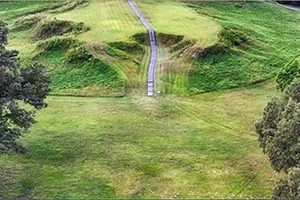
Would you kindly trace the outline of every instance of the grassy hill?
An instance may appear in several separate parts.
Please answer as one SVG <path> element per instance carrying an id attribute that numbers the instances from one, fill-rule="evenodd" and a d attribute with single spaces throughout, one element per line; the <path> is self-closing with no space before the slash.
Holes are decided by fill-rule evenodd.
<path id="1" fill-rule="evenodd" d="M 168 1 L 169 0 L 151 2 L 140 0 L 137 4 L 156 30 L 159 43 L 159 57 L 156 75 L 157 79 L 156 86 L 162 93 L 186 95 L 244 86 L 258 83 L 275 77 L 279 69 L 299 54 L 299 16 L 296 12 L 288 11 L 273 3 L 259 2 L 237 3 L 231 2 Z M 134 15 L 125 1 L 91 1 L 87 2 L 76 0 L 73 4 L 62 2 L 44 2 L 40 4 L 36 2 L 20 2 L 16 4 L 4 2 L 0 13 L 0 17 L 8 21 L 13 30 L 9 47 L 20 50 L 23 60 L 34 60 L 40 52 L 36 47 L 48 37 L 36 38 L 37 33 L 41 27 L 47 27 L 54 23 L 73 23 L 68 33 L 55 33 L 60 38 L 69 37 L 78 40 L 94 58 L 106 64 L 118 77 L 106 80 L 104 75 L 100 80 L 87 80 L 83 73 L 71 71 L 76 75 L 64 73 L 75 67 L 64 64 L 63 70 L 50 68 L 54 81 L 53 93 L 59 93 L 89 95 L 123 95 L 133 93 L 144 93 L 147 70 L 147 63 L 149 59 L 149 49 L 147 42 L 142 44 L 137 36 L 145 36 L 145 31 Z M 78 68 L 91 70 L 90 74 L 101 74 L 97 68 L 87 67 L 92 64 L 77 63 Z M 48 49 L 46 55 L 64 61 L 64 55 Z M 74 80 L 71 84 L 60 82 L 66 79 L 63 74 Z M 39 60 L 44 62 L 46 66 L 51 66 L 47 59 L 39 55 Z M 27 28 L 18 28 L 18 22 L 24 25 L 28 24 Z M 80 23 L 86 30 L 77 30 Z M 58 87 L 57 81 L 66 87 Z M 181 39 L 171 43 L 176 37 Z M 107 83 L 116 79 L 117 83 Z M 71 49 L 64 49 L 65 53 Z M 63 63 L 57 63 L 60 67 Z M 104 82 L 108 84 L 100 84 Z"/>
<path id="2" fill-rule="evenodd" d="M 269 198 L 277 177 L 259 148 L 253 125 L 262 112 L 263 108 L 269 97 L 277 93 L 274 78 L 279 70 L 293 59 L 299 59 L 300 39 L 300 14 L 268 2 L 214 2 L 158 0 L 154 1 L 140 0 L 135 1 L 157 32 L 158 46 L 158 63 L 156 73 L 156 88 L 163 93 L 155 98 L 144 97 L 146 88 L 147 64 L 150 55 L 146 32 L 136 18 L 125 1 L 116 0 L 74 1 L 67 2 L 33 1 L 0 2 L 0 19 L 7 21 L 11 30 L 9 48 L 19 50 L 21 62 L 40 61 L 46 66 L 53 80 L 51 93 L 56 94 L 48 98 L 49 107 L 37 114 L 37 122 L 30 133 L 21 140 L 29 151 L 23 155 L 0 155 L 0 198 L 20 198 L 24 199 L 39 198 Z M 66 97 L 70 95 L 87 97 Z"/>

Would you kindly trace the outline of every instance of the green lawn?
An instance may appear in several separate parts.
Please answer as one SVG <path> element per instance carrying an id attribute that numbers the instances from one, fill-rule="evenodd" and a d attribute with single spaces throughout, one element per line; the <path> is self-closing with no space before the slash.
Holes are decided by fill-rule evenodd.
<path id="1" fill-rule="evenodd" d="M 223 28 L 233 28 L 246 34 L 252 41 L 247 49 L 235 48 L 229 53 L 191 61 L 191 57 L 178 59 L 171 53 L 169 48 L 159 44 L 157 75 L 157 88 L 165 93 L 184 94 L 226 89 L 257 84 L 251 87 L 184 97 L 165 95 L 154 98 L 144 97 L 149 49 L 135 55 L 123 51 L 124 58 L 111 56 L 106 50 L 107 42 L 120 41 L 129 41 L 133 34 L 145 31 L 125 1 L 117 0 L 105 1 L 90 1 L 88 6 L 75 9 L 64 13 L 48 14 L 48 19 L 59 19 L 85 23 L 91 30 L 82 34 L 69 36 L 84 41 L 87 49 L 100 60 L 97 64 L 89 62 L 65 63 L 65 53 L 71 49 L 44 52 L 35 58 L 46 65 L 54 81 L 52 87 L 56 93 L 89 94 L 93 92 L 99 94 L 115 89 L 123 94 L 121 83 L 125 82 L 128 96 L 124 98 L 83 98 L 50 96 L 47 100 L 49 107 L 37 114 L 37 122 L 22 141 L 29 151 L 25 155 L 0 155 L 0 198 L 139 198 L 270 198 L 277 177 L 259 148 L 254 128 L 255 121 L 261 116 L 265 102 L 276 92 L 274 83 L 257 83 L 274 77 L 280 68 L 299 52 L 299 15 L 268 3 L 244 3 L 246 4 L 158 0 L 152 2 L 137 0 L 138 5 L 157 31 L 179 35 L 184 35 L 185 39 L 196 40 L 196 47 L 204 48 L 216 42 L 218 32 Z M 52 7 L 52 3 L 22 2 L 14 4 L 7 2 L 0 2 L 0 18 L 7 20 L 11 28 L 17 16 Z M 38 52 L 36 48 L 38 41 L 33 37 L 35 29 L 11 33 L 9 48 L 20 50 L 22 61 L 30 61 Z"/>
<path id="2" fill-rule="evenodd" d="M 137 4 L 141 11 L 149 20 L 152 26 L 153 26 L 157 33 L 167 33 L 177 35 L 183 35 L 187 39 L 192 40 L 196 40 L 198 46 L 203 48 L 212 45 L 218 41 L 217 35 L 221 28 L 221 26 L 208 17 L 199 15 L 192 9 L 177 1 L 164 0 L 162 1 L 156 1 L 138 0 Z"/>
<path id="3" fill-rule="evenodd" d="M 49 107 L 37 114 L 37 122 L 32 129 L 32 133 L 27 135 L 22 140 L 29 152 L 24 155 L 0 155 L 0 197 L 49 198 L 171 198 L 175 197 L 186 198 L 269 198 L 277 176 L 270 167 L 266 158 L 258 147 L 257 137 L 253 129 L 253 124 L 261 115 L 263 106 L 269 97 L 274 94 L 274 84 L 258 85 L 258 87 L 206 94 L 189 98 L 166 97 L 150 98 L 135 96 L 124 98 L 87 98 L 53 97 L 48 98 Z"/>
<path id="4" fill-rule="evenodd" d="M 130 36 L 134 35 L 135 33 L 144 32 L 146 31 L 141 25 L 131 10 L 126 1 L 114 0 L 109 1 L 102 0 L 98 1 L 91 1 L 87 7 L 76 9 L 70 12 L 66 12 L 61 14 L 54 15 L 57 19 L 73 21 L 79 22 L 83 22 L 92 29 L 86 33 L 82 34 L 78 37 L 81 40 L 91 43 L 107 42 L 120 41 L 128 40 Z"/>
<path id="5" fill-rule="evenodd" d="M 273 3 L 267 2 L 242 2 L 238 3 L 234 2 L 205 2 L 185 1 L 186 5 L 202 15 L 210 17 L 224 28 L 243 33 L 248 37 L 249 43 L 246 48 L 233 47 L 229 53 L 212 55 L 206 58 L 202 58 L 194 60 L 194 68 L 189 75 L 189 80 L 188 87 L 190 91 L 201 92 L 205 92 L 230 88 L 239 87 L 267 80 L 276 76 L 279 70 L 287 63 L 294 59 L 295 55 L 299 55 L 300 43 L 300 19 L 296 12 L 290 11 Z"/>

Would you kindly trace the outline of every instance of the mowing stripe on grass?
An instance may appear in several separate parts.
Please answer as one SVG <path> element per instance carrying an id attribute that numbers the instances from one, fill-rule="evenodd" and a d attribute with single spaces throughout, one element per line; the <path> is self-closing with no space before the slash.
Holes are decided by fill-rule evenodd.
<path id="1" fill-rule="evenodd" d="M 157 49 L 156 45 L 155 32 L 151 25 L 150 24 L 141 13 L 137 7 L 132 0 L 128 0 L 129 5 L 135 14 L 139 19 L 143 25 L 147 30 L 149 35 L 150 42 L 151 56 L 148 69 L 148 73 L 147 90 L 147 95 L 150 96 L 154 96 L 154 78 L 156 61 Z"/>

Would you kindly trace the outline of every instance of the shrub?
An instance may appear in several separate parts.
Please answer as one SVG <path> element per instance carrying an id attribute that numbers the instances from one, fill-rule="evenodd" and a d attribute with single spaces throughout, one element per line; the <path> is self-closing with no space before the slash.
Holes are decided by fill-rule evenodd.
<path id="1" fill-rule="evenodd" d="M 84 46 L 80 46 L 80 47 L 73 49 L 67 52 L 67 53 L 65 57 L 65 61 L 69 63 L 85 62 L 92 61 L 93 59 L 93 55 L 89 53 L 89 51 Z"/>
<path id="2" fill-rule="evenodd" d="M 136 33 L 138 34 L 134 34 L 132 37 L 133 40 L 139 43 L 144 45 L 149 43 L 149 37 L 148 33 Z"/>
<path id="3" fill-rule="evenodd" d="M 105 47 L 107 55 L 114 57 L 118 57 L 120 58 L 127 59 L 128 57 L 128 56 L 125 52 L 115 48 L 108 45 Z"/>
<path id="4" fill-rule="evenodd" d="M 108 45 L 114 48 L 119 49 L 126 52 L 133 53 L 138 53 L 144 51 L 143 47 L 141 45 L 136 42 L 128 42 L 121 41 L 117 42 L 112 42 L 108 43 Z"/>
<path id="5" fill-rule="evenodd" d="M 230 46 L 245 47 L 249 44 L 249 40 L 247 36 L 243 33 L 237 30 L 229 29 L 223 29 L 219 34 L 219 36 L 222 43 L 223 41 L 226 45 Z"/>
<path id="6" fill-rule="evenodd" d="M 167 34 L 163 33 L 159 33 L 158 35 L 157 33 L 157 40 L 164 45 L 169 46 L 176 44 L 182 41 L 184 37 L 185 36 L 179 35 Z"/>
<path id="7" fill-rule="evenodd" d="M 289 85 L 297 78 L 299 77 L 300 73 L 300 66 L 298 62 L 298 61 L 295 60 L 288 64 L 283 68 L 281 70 L 277 76 L 276 83 L 277 81 L 278 87 L 282 92 L 288 85 Z"/>
<path id="8" fill-rule="evenodd" d="M 71 33 L 72 32 L 76 34 L 87 31 L 90 29 L 83 24 L 85 23 L 76 23 L 68 21 L 56 20 L 56 19 L 52 21 L 46 21 L 40 24 L 39 25 L 36 30 L 36 37 L 39 39 L 46 39 L 50 38 L 54 36 L 61 36 L 67 33 Z"/>
<path id="9" fill-rule="evenodd" d="M 195 42 L 190 40 L 186 40 L 182 41 L 177 44 L 172 48 L 172 52 L 174 52 L 185 49 L 188 47 L 189 47 L 195 44 Z"/>
<path id="10" fill-rule="evenodd" d="M 200 50 L 197 54 L 199 57 L 204 58 L 215 55 L 225 54 L 229 52 L 230 50 L 230 48 L 224 44 L 222 43 L 217 43 L 213 45 L 208 47 L 203 50 Z"/>
<path id="11" fill-rule="evenodd" d="M 41 15 L 31 15 L 27 16 L 20 18 L 19 19 L 15 21 L 13 30 L 18 30 L 18 31 L 31 29 L 32 28 L 38 24 L 43 18 L 43 16 Z"/>
<path id="12" fill-rule="evenodd" d="M 79 41 L 79 40 L 71 38 L 64 38 L 54 37 L 54 38 L 41 42 L 40 41 L 37 47 L 39 47 L 37 48 L 44 51 L 55 50 L 67 50 L 67 49 L 80 46 L 83 43 Z"/>

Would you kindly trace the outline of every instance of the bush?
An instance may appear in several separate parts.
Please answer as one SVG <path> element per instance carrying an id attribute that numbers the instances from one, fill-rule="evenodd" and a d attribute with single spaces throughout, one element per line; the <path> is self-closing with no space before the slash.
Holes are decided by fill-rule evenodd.
<path id="1" fill-rule="evenodd" d="M 114 57 L 122 58 L 124 59 L 128 59 L 128 56 L 125 52 L 115 48 L 108 45 L 105 47 L 107 55 Z"/>
<path id="2" fill-rule="evenodd" d="M 299 187 L 300 183 L 300 168 L 294 168 L 290 170 L 287 175 L 282 178 L 277 184 L 273 193 L 274 199 L 300 199 L 300 191 Z"/>
<path id="3" fill-rule="evenodd" d="M 85 62 L 92 61 L 93 59 L 93 55 L 89 53 L 89 51 L 84 46 L 80 46 L 79 48 L 73 49 L 68 52 L 67 53 L 65 57 L 65 61 L 69 63 Z"/>
<path id="4" fill-rule="evenodd" d="M 136 33 L 138 34 L 134 34 L 132 37 L 133 40 L 139 43 L 144 45 L 149 43 L 149 37 L 148 33 Z"/>
<path id="5" fill-rule="evenodd" d="M 282 92 L 288 85 L 289 85 L 297 78 L 299 77 L 300 73 L 300 66 L 298 62 L 298 61 L 295 60 L 290 63 L 283 68 L 281 70 L 277 76 L 276 83 L 277 81 L 278 87 Z"/>
<path id="6" fill-rule="evenodd" d="M 159 33 L 158 35 L 157 33 L 157 40 L 164 45 L 169 46 L 176 44 L 182 41 L 184 37 L 185 36 L 179 35 L 167 34 L 163 33 Z"/>
<path id="7" fill-rule="evenodd" d="M 249 44 L 249 40 L 247 36 L 243 33 L 237 30 L 227 29 L 223 29 L 219 34 L 219 36 L 222 43 L 223 41 L 226 45 L 230 46 L 245 47 Z"/>
<path id="8" fill-rule="evenodd" d="M 177 51 L 187 49 L 185 48 L 190 47 L 195 44 L 195 42 L 190 40 L 185 40 L 180 42 L 172 48 L 172 52 L 176 52 Z"/>
<path id="9" fill-rule="evenodd" d="M 87 31 L 90 29 L 83 24 L 85 23 L 73 23 L 75 22 L 56 20 L 56 19 L 52 21 L 46 21 L 40 24 L 39 25 L 36 30 L 36 37 L 39 39 L 46 39 L 50 38 L 54 36 L 61 36 L 67 33 L 71 33 L 72 32 L 76 34 Z"/>
<path id="10" fill-rule="evenodd" d="M 203 50 L 200 50 L 197 54 L 199 57 L 204 58 L 215 55 L 225 54 L 229 52 L 230 50 L 231 49 L 224 44 L 222 43 L 217 43 L 213 45 L 208 47 Z"/>
<path id="11" fill-rule="evenodd" d="M 79 46 L 83 43 L 78 40 L 71 38 L 64 38 L 54 37 L 54 38 L 41 42 L 40 41 L 37 47 L 39 47 L 37 48 L 44 51 L 55 50 L 66 50 L 70 48 L 78 47 Z"/>
<path id="12" fill-rule="evenodd" d="M 43 18 L 43 16 L 41 15 L 30 15 L 25 17 L 19 18 L 19 19 L 15 21 L 13 30 L 18 30 L 18 31 L 31 29 L 32 28 L 38 24 Z"/>
<path id="13" fill-rule="evenodd" d="M 132 53 L 136 53 L 143 52 L 144 50 L 142 46 L 136 42 L 125 42 L 121 41 L 119 42 L 112 42 L 108 43 L 108 45 L 114 48 L 127 52 Z"/>

